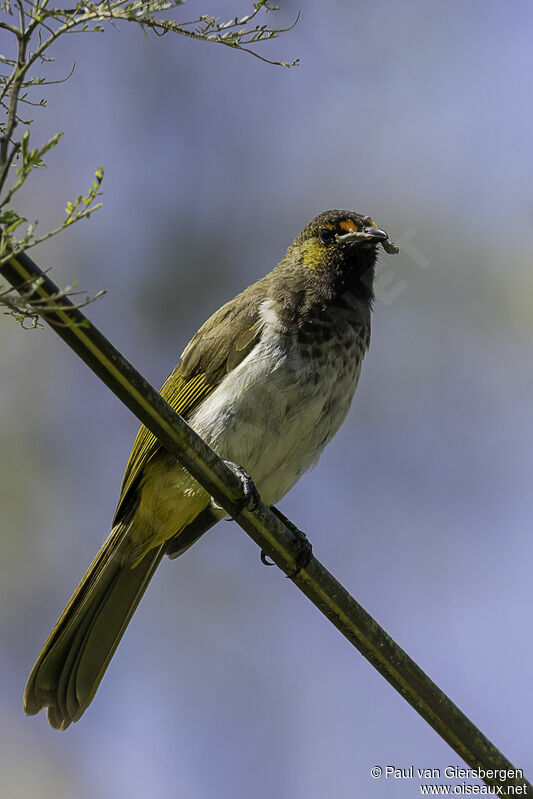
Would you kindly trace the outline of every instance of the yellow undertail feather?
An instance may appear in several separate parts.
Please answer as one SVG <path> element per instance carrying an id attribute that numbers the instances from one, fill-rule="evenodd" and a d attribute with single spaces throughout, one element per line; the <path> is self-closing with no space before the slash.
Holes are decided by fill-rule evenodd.
<path id="1" fill-rule="evenodd" d="M 56 729 L 65 729 L 80 718 L 92 700 L 107 667 L 135 610 L 164 554 L 165 543 L 150 551 L 133 567 L 124 558 L 128 538 L 123 524 L 119 524 L 113 530 L 93 561 L 51 633 L 29 677 L 24 696 L 24 707 L 27 714 L 32 715 L 47 707 L 49 723 Z"/>
<path id="2" fill-rule="evenodd" d="M 183 467 L 179 465 L 173 457 L 167 454 L 153 460 L 145 466 L 143 483 L 139 502 L 134 515 L 128 535 L 128 542 L 123 555 L 132 568 L 136 568 L 148 553 L 180 533 L 185 528 L 208 506 L 210 501 L 209 495 Z"/>

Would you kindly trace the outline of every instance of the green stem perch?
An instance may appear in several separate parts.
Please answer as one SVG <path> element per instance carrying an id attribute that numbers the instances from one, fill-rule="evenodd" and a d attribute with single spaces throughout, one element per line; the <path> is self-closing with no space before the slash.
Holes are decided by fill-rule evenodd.
<path id="1" fill-rule="evenodd" d="M 493 786 L 503 786 L 503 796 L 533 796 L 533 788 L 520 773 L 377 623 L 312 554 L 301 569 L 302 543 L 296 529 L 259 500 L 253 508 L 243 506 L 243 492 L 240 480 L 153 388 L 65 296 L 52 301 L 56 310 L 46 313 L 44 303 L 59 290 L 25 254 L 18 254 L 1 268 L 0 272 L 14 287 L 27 289 L 28 282 L 39 278 L 40 282 L 30 300 L 37 301 L 39 314 L 182 464 L 293 582 L 458 754 L 470 767 L 485 772 L 484 783 Z M 501 779 L 502 771 L 508 776 Z"/>

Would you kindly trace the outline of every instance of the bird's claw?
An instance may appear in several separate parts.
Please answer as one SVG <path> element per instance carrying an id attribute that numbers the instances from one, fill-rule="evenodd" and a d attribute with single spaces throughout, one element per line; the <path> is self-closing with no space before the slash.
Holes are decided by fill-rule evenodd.
<path id="1" fill-rule="evenodd" d="M 295 541 L 295 554 L 296 568 L 292 573 L 285 575 L 293 580 L 307 565 L 312 557 L 312 546 L 305 533 L 302 531 L 275 506 L 271 506 L 271 509 L 284 525 L 290 530 L 294 537 Z M 261 553 L 261 561 L 266 565 L 272 565 L 267 559 L 267 554 L 263 550 Z"/>
<path id="2" fill-rule="evenodd" d="M 276 564 L 271 560 L 270 561 L 268 557 L 264 550 L 261 550 L 260 557 L 262 564 L 266 566 L 272 566 Z"/>
<path id="3" fill-rule="evenodd" d="M 287 574 L 287 577 L 293 579 L 304 569 L 305 569 L 312 557 L 312 546 L 305 533 L 297 528 L 296 526 L 292 525 L 292 531 L 295 536 L 297 549 L 296 560 L 296 568 L 291 574 Z"/>
<path id="4" fill-rule="evenodd" d="M 226 465 L 239 480 L 242 488 L 242 497 L 236 502 L 236 511 L 233 518 L 235 518 L 245 509 L 252 511 L 256 508 L 260 499 L 259 494 L 249 474 L 240 466 L 230 461 L 224 460 Z M 211 503 L 215 509 L 222 509 L 212 498 Z"/>

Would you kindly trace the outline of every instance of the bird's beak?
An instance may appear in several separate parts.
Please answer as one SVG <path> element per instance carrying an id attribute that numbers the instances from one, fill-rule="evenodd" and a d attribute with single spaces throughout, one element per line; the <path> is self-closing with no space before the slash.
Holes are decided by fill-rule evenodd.
<path id="1" fill-rule="evenodd" d="M 388 234 L 382 229 L 372 226 L 368 226 L 358 230 L 350 231 L 344 235 L 336 234 L 336 240 L 338 244 L 347 244 L 368 242 L 381 244 L 387 253 L 396 255 L 399 251 L 399 247 L 390 240 Z"/>

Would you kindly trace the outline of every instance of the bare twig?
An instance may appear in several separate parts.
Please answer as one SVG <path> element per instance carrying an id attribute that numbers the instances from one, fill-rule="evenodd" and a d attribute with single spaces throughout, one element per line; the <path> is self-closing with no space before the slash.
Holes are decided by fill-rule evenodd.
<path id="1" fill-rule="evenodd" d="M 43 328 L 39 321 L 41 313 L 57 313 L 64 307 L 60 300 L 85 294 L 84 299 L 78 302 L 72 303 L 72 307 L 77 310 L 85 307 L 106 294 L 106 290 L 100 290 L 92 297 L 83 292 L 74 290 L 74 285 L 65 287 L 52 294 L 47 298 L 37 298 L 35 294 L 44 281 L 39 277 L 22 282 L 16 289 L 12 287 L 0 292 L 0 303 L 8 309 L 3 313 L 11 315 L 20 323 L 23 328 L 28 328 L 25 322 L 30 321 L 29 329 Z"/>

